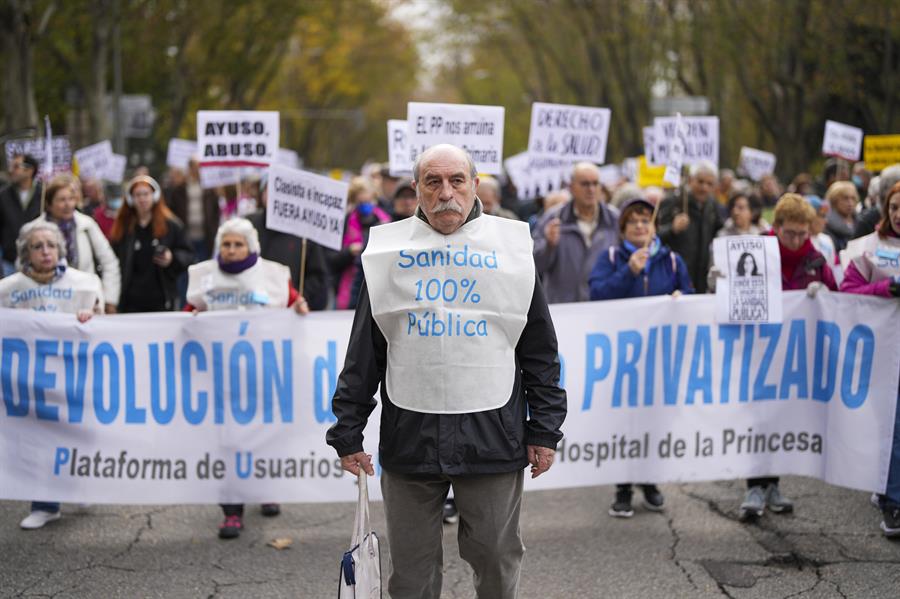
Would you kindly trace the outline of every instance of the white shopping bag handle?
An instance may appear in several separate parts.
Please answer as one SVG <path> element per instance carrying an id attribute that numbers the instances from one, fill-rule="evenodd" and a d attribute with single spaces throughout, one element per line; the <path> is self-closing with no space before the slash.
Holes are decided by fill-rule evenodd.
<path id="1" fill-rule="evenodd" d="M 359 467 L 358 484 L 359 490 L 355 526 L 351 543 L 351 549 L 361 543 L 365 537 L 370 527 L 369 520 L 367 482 L 367 475 L 363 468 Z"/>

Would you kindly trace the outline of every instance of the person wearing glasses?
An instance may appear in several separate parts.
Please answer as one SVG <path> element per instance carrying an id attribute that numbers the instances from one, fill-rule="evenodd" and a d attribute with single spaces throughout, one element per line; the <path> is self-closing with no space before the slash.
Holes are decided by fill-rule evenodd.
<path id="1" fill-rule="evenodd" d="M 835 279 L 827 260 L 813 245 L 810 238 L 813 225 L 817 217 L 814 209 L 800 194 L 788 193 L 781 197 L 775 207 L 772 233 L 777 237 L 781 261 L 782 290 L 807 290 L 808 296 L 813 297 L 824 287 L 837 292 Z M 748 488 L 739 514 L 742 521 L 752 521 L 762 516 L 766 508 L 775 513 L 788 513 L 793 511 L 793 502 L 779 493 L 779 477 L 758 477 L 746 480 Z"/>
<path id="2" fill-rule="evenodd" d="M 95 314 L 103 313 L 104 299 L 101 281 L 96 274 L 68 267 L 66 259 L 66 243 L 60 230 L 55 223 L 37 220 L 23 226 L 16 241 L 18 272 L 0 281 L 0 307 L 12 309 L 28 309 L 37 311 L 74 314 L 80 323 L 85 323 Z M 37 529 L 61 517 L 60 504 L 45 497 L 40 501 L 32 501 L 30 514 L 20 522 L 20 527 L 27 530 Z"/>

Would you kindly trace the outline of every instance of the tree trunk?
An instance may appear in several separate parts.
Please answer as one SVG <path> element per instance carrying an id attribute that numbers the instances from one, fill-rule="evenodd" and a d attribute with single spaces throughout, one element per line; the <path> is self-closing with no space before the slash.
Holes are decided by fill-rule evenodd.
<path id="1" fill-rule="evenodd" d="M 4 126 L 4 130 L 8 132 L 29 127 L 37 127 L 38 117 L 35 99 L 32 39 L 32 3 L 27 0 L 6 0 L 0 11 L 0 23 L 2 23 L 2 44 L 5 66 L 3 70 Z"/>

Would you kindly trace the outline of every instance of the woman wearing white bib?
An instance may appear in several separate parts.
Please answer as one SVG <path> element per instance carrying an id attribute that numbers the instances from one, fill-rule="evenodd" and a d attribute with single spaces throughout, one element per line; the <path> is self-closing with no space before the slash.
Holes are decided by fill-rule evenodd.
<path id="1" fill-rule="evenodd" d="M 23 225 L 16 243 L 19 272 L 0 280 L 0 307 L 75 314 L 79 322 L 86 323 L 94 314 L 103 312 L 103 294 L 100 280 L 95 274 L 82 272 L 66 266 L 66 241 L 56 224 L 39 220 Z M 59 502 L 35 501 L 31 505 L 31 513 L 19 523 L 22 529 L 37 529 L 61 517 Z"/>
<path id="2" fill-rule="evenodd" d="M 299 314 L 309 313 L 307 301 L 293 288 L 288 267 L 259 257 L 260 247 L 257 231 L 246 218 L 234 218 L 225 222 L 220 226 L 216 236 L 214 258 L 189 267 L 186 311 L 198 312 L 211 310 L 279 308 L 292 307 Z M 221 504 L 226 519 L 219 525 L 219 537 L 224 539 L 237 538 L 243 527 L 243 504 Z M 280 511 L 279 504 L 269 503 L 262 506 L 263 516 L 277 516 Z"/>

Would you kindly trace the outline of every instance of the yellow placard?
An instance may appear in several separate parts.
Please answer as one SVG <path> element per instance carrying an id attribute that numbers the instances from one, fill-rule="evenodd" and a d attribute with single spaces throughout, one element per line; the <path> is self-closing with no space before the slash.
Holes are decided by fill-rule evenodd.
<path id="1" fill-rule="evenodd" d="M 638 171 L 637 182 L 640 187 L 645 187 L 654 186 L 666 188 L 670 188 L 673 186 L 663 180 L 666 169 L 665 165 L 659 166 L 653 166 L 649 165 L 644 154 L 638 157 Z"/>
<path id="2" fill-rule="evenodd" d="M 866 135 L 864 138 L 864 161 L 867 169 L 873 172 L 882 170 L 887 167 L 894 164 L 900 163 L 900 134 L 894 134 L 892 135 Z"/>

